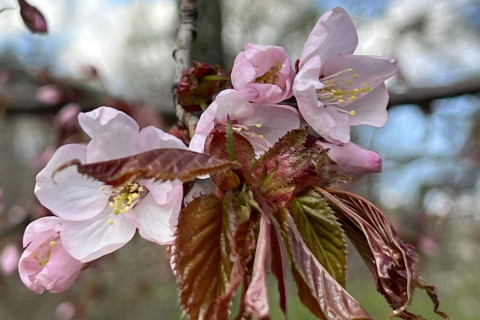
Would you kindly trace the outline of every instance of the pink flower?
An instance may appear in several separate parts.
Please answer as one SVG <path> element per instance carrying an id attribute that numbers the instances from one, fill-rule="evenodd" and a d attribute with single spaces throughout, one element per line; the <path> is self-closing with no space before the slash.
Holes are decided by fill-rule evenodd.
<path id="1" fill-rule="evenodd" d="M 327 140 L 338 144 L 350 142 L 350 126 L 367 124 L 378 127 L 385 125 L 388 115 L 386 109 L 388 101 L 388 92 L 383 82 L 397 72 L 396 60 L 384 57 L 352 55 L 357 45 L 357 35 L 354 25 L 347 13 L 341 8 L 334 8 L 323 15 L 314 27 L 305 44 L 299 63 L 299 71 L 295 79 L 293 89 L 300 112 L 309 125 Z"/>
<path id="2" fill-rule="evenodd" d="M 289 98 L 292 96 L 292 84 L 295 73 L 291 66 L 290 60 L 286 52 L 282 47 L 272 46 L 264 46 L 247 42 L 245 46 L 245 51 L 239 53 L 235 59 L 231 74 L 231 79 L 234 89 L 240 92 L 247 100 L 257 103 L 277 103 Z"/>
<path id="3" fill-rule="evenodd" d="M 17 245 L 10 243 L 3 249 L 1 255 L 0 254 L 1 269 L 2 273 L 8 276 L 12 274 L 17 268 L 18 263 L 19 259 L 19 250 L 17 249 Z"/>
<path id="4" fill-rule="evenodd" d="M 74 258 L 64 249 L 60 236 L 60 231 L 62 227 L 62 220 L 57 217 L 45 217 L 34 221 L 28 225 L 25 231 L 23 242 L 26 248 L 21 257 L 18 266 L 21 279 L 27 287 L 37 293 L 42 293 L 46 289 L 53 293 L 63 291 L 70 287 L 80 274 L 84 264 Z"/>
<path id="5" fill-rule="evenodd" d="M 183 195 L 183 189 L 180 181 L 156 182 L 152 180 L 131 181 L 117 187 L 108 186 L 79 174 L 75 168 L 71 167 L 56 173 L 54 182 L 52 175 L 57 168 L 71 159 L 78 159 L 83 163 L 90 163 L 124 157 L 159 148 L 186 148 L 180 140 L 154 127 L 147 127 L 140 131 L 136 122 L 123 112 L 107 107 L 103 107 L 87 113 L 81 113 L 78 118 L 81 128 L 92 138 L 88 145 L 71 144 L 60 147 L 52 157 L 45 168 L 37 175 L 35 193 L 41 203 L 59 217 L 65 219 L 61 233 L 62 244 L 71 255 L 82 262 L 87 262 L 114 251 L 126 244 L 133 236 L 137 227 L 143 238 L 161 244 L 168 244 L 172 241 Z"/>
<path id="6" fill-rule="evenodd" d="M 316 143 L 325 149 L 329 149 L 328 156 L 336 163 L 335 170 L 350 176 L 357 176 L 369 173 L 377 173 L 382 171 L 382 159 L 376 152 L 365 149 L 358 145 L 351 142 L 343 145 L 338 145 L 326 142 L 317 141 Z"/>
<path id="7" fill-rule="evenodd" d="M 252 145 L 257 155 L 262 153 L 273 145 L 278 140 L 289 131 L 300 127 L 300 121 L 298 113 L 293 107 L 283 105 L 261 104 L 251 104 L 237 91 L 229 89 L 221 92 L 217 95 L 216 99 L 203 113 L 198 122 L 195 133 L 190 142 L 190 149 L 199 152 L 203 152 L 205 141 L 208 134 L 218 125 L 226 126 L 227 120 L 228 115 L 232 122 L 234 130 L 244 136 Z"/>

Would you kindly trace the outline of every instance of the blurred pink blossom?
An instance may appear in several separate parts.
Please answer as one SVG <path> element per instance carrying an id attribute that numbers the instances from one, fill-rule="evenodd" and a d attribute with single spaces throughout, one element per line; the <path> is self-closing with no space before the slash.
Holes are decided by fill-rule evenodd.
<path id="1" fill-rule="evenodd" d="M 62 89 L 58 86 L 54 84 L 48 84 L 50 85 L 45 85 L 37 89 L 35 96 L 36 100 L 44 104 L 49 105 L 54 105 L 58 104 L 63 101 L 64 95 Z"/>
<path id="2" fill-rule="evenodd" d="M 58 305 L 56 309 L 55 310 L 55 315 L 56 319 L 61 320 L 70 320 L 74 318 L 75 314 L 75 306 L 72 302 L 66 301 Z"/>
<path id="3" fill-rule="evenodd" d="M 8 276 L 12 274 L 17 268 L 18 263 L 19 259 L 19 251 L 16 244 L 10 243 L 3 249 L 1 255 L 0 254 L 1 267 L 2 273 Z"/>

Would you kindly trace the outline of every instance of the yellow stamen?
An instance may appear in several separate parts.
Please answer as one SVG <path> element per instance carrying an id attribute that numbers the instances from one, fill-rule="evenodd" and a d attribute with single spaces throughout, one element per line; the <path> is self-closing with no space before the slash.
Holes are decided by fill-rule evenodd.
<path id="1" fill-rule="evenodd" d="M 53 240 L 49 242 L 49 246 L 52 247 L 54 247 L 56 245 L 56 241 Z"/>
<path id="2" fill-rule="evenodd" d="M 113 219 L 109 219 L 108 222 L 109 225 L 113 225 L 114 223 Z"/>

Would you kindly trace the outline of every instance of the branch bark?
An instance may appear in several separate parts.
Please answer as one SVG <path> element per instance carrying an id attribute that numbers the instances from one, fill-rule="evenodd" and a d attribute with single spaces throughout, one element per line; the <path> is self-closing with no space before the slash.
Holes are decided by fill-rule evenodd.
<path id="1" fill-rule="evenodd" d="M 463 95 L 480 93 L 480 77 L 472 77 L 447 86 L 409 88 L 405 92 L 399 93 L 390 92 L 389 108 L 397 105 L 408 104 L 413 104 L 423 106 L 430 104 L 433 100 L 455 97 Z"/>
<path id="2" fill-rule="evenodd" d="M 178 100 L 176 87 L 183 74 L 191 65 L 191 45 L 196 36 L 196 24 L 198 16 L 198 5 L 197 0 L 178 0 L 179 12 L 179 28 L 177 34 L 176 48 L 172 54 L 176 64 L 176 68 L 175 77 L 172 86 L 172 91 L 173 101 L 179 125 L 187 128 L 191 138 L 195 130 L 195 127 L 198 121 L 198 117 L 192 113 L 185 111 L 182 106 L 178 104 Z"/>

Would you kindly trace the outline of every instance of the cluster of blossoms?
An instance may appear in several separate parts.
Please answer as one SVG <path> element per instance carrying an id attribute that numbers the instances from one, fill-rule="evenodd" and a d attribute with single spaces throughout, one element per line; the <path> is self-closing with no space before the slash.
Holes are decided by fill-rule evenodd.
<path id="1" fill-rule="evenodd" d="M 148 127 L 140 131 L 136 122 L 124 113 L 108 107 L 103 107 L 78 116 L 79 125 L 91 139 L 87 145 L 70 144 L 60 147 L 36 179 L 35 193 L 40 202 L 55 215 L 36 220 L 27 227 L 24 238 L 26 249 L 19 261 L 19 269 L 22 280 L 29 288 L 38 293 L 48 290 L 55 293 L 64 290 L 72 284 L 88 263 L 120 248 L 130 240 L 138 229 L 141 237 L 164 246 L 172 243 L 184 198 L 182 182 L 178 180 L 135 179 L 113 186 L 82 175 L 73 167 L 57 170 L 73 159 L 88 164 L 131 156 L 154 149 L 171 148 L 203 152 L 209 134 L 215 129 L 223 128 L 230 124 L 232 129 L 252 144 L 257 159 L 290 131 L 300 128 L 305 121 L 317 134 L 315 144 L 319 150 L 328 149 L 328 155 L 334 162 L 337 171 L 350 176 L 381 171 L 381 160 L 378 154 L 350 142 L 350 125 L 382 126 L 386 122 L 388 95 L 384 82 L 397 72 L 395 60 L 384 57 L 352 55 L 358 43 L 356 30 L 348 14 L 342 8 L 336 8 L 321 16 L 307 40 L 295 71 L 285 50 L 281 47 L 250 44 L 236 57 L 231 74 L 232 89 L 221 90 L 202 114 L 188 148 L 181 140 L 155 127 Z M 208 192 L 206 186 L 191 192 L 198 194 Z M 297 101 L 298 109 L 284 102 L 293 102 L 292 96 Z M 193 99 L 187 99 L 190 109 L 200 110 L 190 106 Z M 184 199 L 193 199 L 190 193 Z"/>

